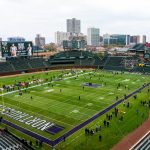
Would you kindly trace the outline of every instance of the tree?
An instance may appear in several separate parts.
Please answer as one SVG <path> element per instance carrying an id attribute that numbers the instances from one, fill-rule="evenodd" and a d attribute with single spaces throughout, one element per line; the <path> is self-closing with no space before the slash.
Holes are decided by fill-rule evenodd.
<path id="1" fill-rule="evenodd" d="M 50 44 L 46 44 L 44 47 L 45 50 L 50 51 L 57 51 L 57 45 L 56 47 L 55 43 L 48 43 Z"/>

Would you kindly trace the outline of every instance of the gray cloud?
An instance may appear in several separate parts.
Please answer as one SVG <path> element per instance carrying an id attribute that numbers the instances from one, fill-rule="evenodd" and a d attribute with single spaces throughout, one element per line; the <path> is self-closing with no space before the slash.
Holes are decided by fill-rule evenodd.
<path id="1" fill-rule="evenodd" d="M 0 19 L 1 17 L 0 26 L 0 37 L 16 36 L 18 35 L 26 37 L 26 39 L 33 40 L 36 33 L 40 33 L 47 38 L 47 42 L 54 41 L 54 32 L 58 30 L 62 31 L 66 31 L 66 19 L 75 17 L 81 19 L 82 25 L 82 32 L 86 33 L 87 27 L 95 26 L 100 28 L 101 34 L 108 33 L 117 33 L 140 34 L 145 34 L 149 37 L 149 32 L 150 20 L 149 22 L 150 15 L 149 4 L 150 4 L 149 0 L 88 0 L 0 0 Z"/>

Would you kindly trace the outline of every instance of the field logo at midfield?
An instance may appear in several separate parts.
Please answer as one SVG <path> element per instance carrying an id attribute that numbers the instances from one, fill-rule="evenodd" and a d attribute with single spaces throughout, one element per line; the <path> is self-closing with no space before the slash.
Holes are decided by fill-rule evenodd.
<path id="1" fill-rule="evenodd" d="M 18 111 L 14 109 L 1 105 L 0 104 L 0 108 L 4 108 L 4 111 L 1 112 L 1 114 L 5 115 L 13 119 L 25 124 L 26 125 L 30 126 L 39 130 L 44 131 L 51 127 L 55 126 L 55 124 L 51 122 L 49 122 L 45 120 L 43 120 L 37 117 L 32 116 L 26 113 L 24 113 L 20 111 Z"/>

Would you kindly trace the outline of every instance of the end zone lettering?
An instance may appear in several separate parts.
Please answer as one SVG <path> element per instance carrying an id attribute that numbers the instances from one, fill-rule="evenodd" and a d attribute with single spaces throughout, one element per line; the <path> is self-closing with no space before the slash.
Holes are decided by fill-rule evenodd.
<path id="1" fill-rule="evenodd" d="M 0 108 L 4 108 L 4 111 L 1 112 L 1 114 L 5 115 L 13 119 L 25 124 L 37 129 L 42 131 L 46 130 L 46 129 L 51 127 L 55 125 L 54 123 L 49 122 L 45 120 L 43 120 L 39 118 L 32 116 L 26 113 L 24 113 L 20 111 L 18 111 L 14 109 L 1 105 L 0 104 Z"/>

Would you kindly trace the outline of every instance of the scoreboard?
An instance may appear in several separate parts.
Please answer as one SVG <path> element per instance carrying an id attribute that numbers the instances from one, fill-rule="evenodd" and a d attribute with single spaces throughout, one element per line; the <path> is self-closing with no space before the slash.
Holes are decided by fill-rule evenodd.
<path id="1" fill-rule="evenodd" d="M 85 49 L 86 45 L 86 41 L 84 40 L 64 40 L 63 43 L 63 48 L 66 50 L 74 50 Z"/>
<path id="2" fill-rule="evenodd" d="M 32 47 L 33 45 L 31 41 L 23 42 L 14 42 L 4 41 L 0 41 L 0 49 L 2 57 L 11 57 L 12 55 L 12 50 L 11 50 L 13 46 L 15 49 L 15 54 L 16 58 L 18 56 L 27 56 L 29 55 L 29 51 L 30 49 L 30 54 L 31 56 L 33 51 Z"/>

